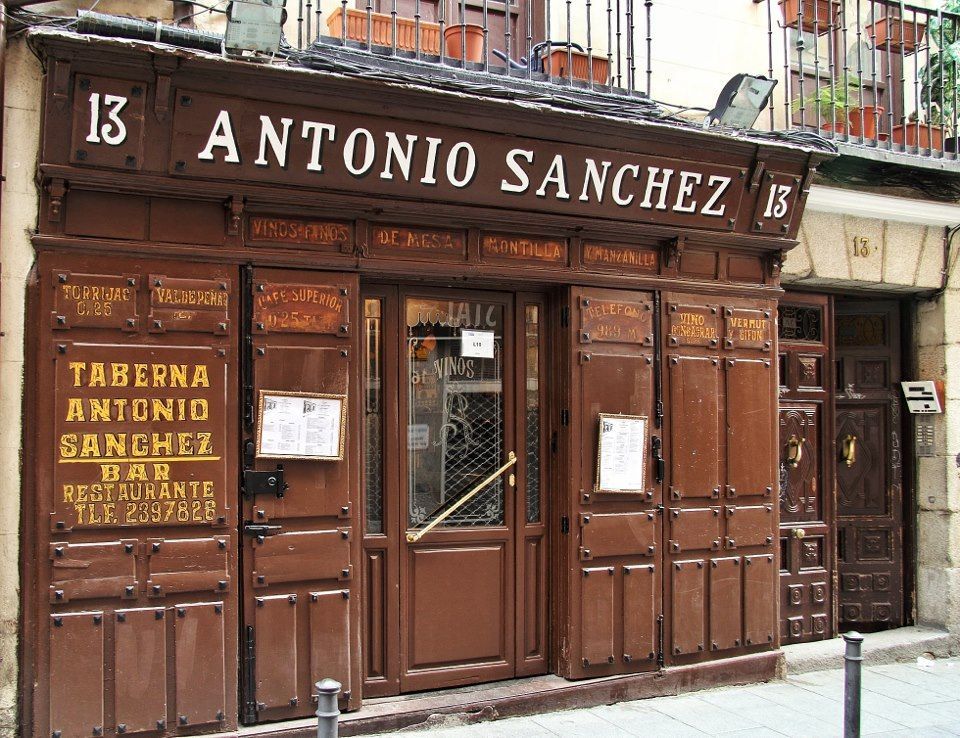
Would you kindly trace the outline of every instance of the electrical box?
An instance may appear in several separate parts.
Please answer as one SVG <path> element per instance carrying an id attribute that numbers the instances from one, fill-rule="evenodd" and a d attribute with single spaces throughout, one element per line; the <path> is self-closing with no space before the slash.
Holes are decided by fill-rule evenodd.
<path id="1" fill-rule="evenodd" d="M 938 381 L 907 381 L 901 383 L 908 409 L 911 414 L 935 414 L 943 412 L 944 400 L 944 390 L 943 383 Z"/>
<path id="2" fill-rule="evenodd" d="M 283 23 L 285 19 L 284 0 L 236 0 L 229 4 L 227 12 L 228 20 L 224 37 L 224 51 L 229 54 L 240 54 L 244 52 L 258 52 L 266 54 L 275 54 L 279 49 Z"/>

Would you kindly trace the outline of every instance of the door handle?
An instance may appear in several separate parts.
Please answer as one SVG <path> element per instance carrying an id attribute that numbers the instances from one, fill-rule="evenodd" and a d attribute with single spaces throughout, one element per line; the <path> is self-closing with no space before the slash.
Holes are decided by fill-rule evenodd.
<path id="1" fill-rule="evenodd" d="M 516 452 L 510 451 L 508 455 L 508 461 L 498 469 L 464 495 L 455 503 L 431 521 L 426 527 L 416 530 L 408 530 L 405 537 L 408 543 L 415 543 L 431 530 L 491 483 L 504 472 L 514 466 L 517 462 Z"/>
<path id="2" fill-rule="evenodd" d="M 800 464 L 803 456 L 803 443 L 805 443 L 805 439 L 799 439 L 796 435 L 792 435 L 787 442 L 787 456 L 786 460 L 788 465 L 795 468 Z"/>
<path id="3" fill-rule="evenodd" d="M 854 435 L 847 435 L 843 440 L 842 444 L 841 459 L 845 462 L 847 467 L 852 467 L 856 462 L 856 451 L 857 437 Z"/>
<path id="4" fill-rule="evenodd" d="M 793 530 L 793 536 L 798 539 L 803 539 L 805 536 L 805 530 L 802 528 L 797 528 Z"/>

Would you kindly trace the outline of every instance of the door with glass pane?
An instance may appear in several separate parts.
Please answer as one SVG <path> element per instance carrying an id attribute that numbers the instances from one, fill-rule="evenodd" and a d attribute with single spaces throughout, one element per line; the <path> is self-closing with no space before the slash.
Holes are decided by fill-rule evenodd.
<path id="1" fill-rule="evenodd" d="M 403 525 L 400 580 L 401 608 L 401 690 L 408 691 L 504 678 L 514 676 L 514 574 L 513 515 L 516 496 L 515 441 L 513 423 L 513 348 L 512 299 L 478 293 L 423 296 L 413 292 L 402 295 L 401 397 L 401 493 Z"/>
<path id="2" fill-rule="evenodd" d="M 543 333 L 544 301 L 539 295 L 369 287 L 364 289 L 364 552 L 364 695 L 379 696 L 543 673 L 547 666 L 546 543 L 543 452 L 546 425 L 541 419 L 546 358 Z"/>

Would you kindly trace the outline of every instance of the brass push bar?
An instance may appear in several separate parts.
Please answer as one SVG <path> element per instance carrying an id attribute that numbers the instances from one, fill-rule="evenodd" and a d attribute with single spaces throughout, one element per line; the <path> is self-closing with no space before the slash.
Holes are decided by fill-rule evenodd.
<path id="1" fill-rule="evenodd" d="M 406 532 L 406 539 L 408 543 L 414 543 L 452 514 L 474 496 L 485 488 L 504 472 L 516 464 L 518 458 L 512 450 L 508 455 L 508 461 L 459 499 L 456 503 L 434 519 L 424 528 Z"/>

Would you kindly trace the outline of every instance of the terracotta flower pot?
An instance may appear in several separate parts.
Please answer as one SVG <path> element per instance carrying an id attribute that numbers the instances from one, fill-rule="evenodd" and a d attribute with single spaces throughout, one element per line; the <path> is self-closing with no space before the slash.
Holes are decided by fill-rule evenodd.
<path id="1" fill-rule="evenodd" d="M 900 17 L 884 17 L 865 27 L 866 41 L 873 41 L 875 48 L 881 50 L 889 50 L 906 54 L 914 53 L 919 42 L 923 40 L 926 30 L 926 23 L 921 21 L 909 21 L 905 19 L 901 22 Z"/>
<path id="2" fill-rule="evenodd" d="M 589 81 L 590 77 L 590 67 L 592 67 L 592 76 L 593 82 L 603 85 L 608 84 L 609 70 L 609 60 L 607 56 L 593 55 L 589 56 L 583 52 L 571 50 L 570 57 L 566 48 L 554 48 L 545 59 L 544 67 L 552 76 L 566 78 L 568 74 L 567 70 L 568 60 L 572 58 L 571 70 L 573 79 Z"/>
<path id="3" fill-rule="evenodd" d="M 847 122 L 837 120 L 837 122 L 828 121 L 822 122 L 820 127 L 822 131 L 831 132 L 833 133 L 847 135 L 849 130 Z"/>
<path id="4" fill-rule="evenodd" d="M 342 9 L 338 7 L 327 18 L 328 33 L 335 38 L 340 38 L 345 32 L 345 39 L 367 43 L 368 15 L 366 10 L 350 8 L 346 9 L 346 21 L 344 25 Z M 391 46 L 393 42 L 393 17 L 389 14 L 370 12 L 369 17 L 371 43 L 383 46 Z M 415 52 L 417 45 L 417 26 L 413 19 L 398 16 L 396 20 L 396 44 L 398 49 Z M 439 55 L 440 41 L 439 24 L 421 21 L 419 25 L 419 47 L 424 54 Z"/>
<path id="5" fill-rule="evenodd" d="M 446 56 L 452 59 L 460 59 L 465 47 L 466 62 L 482 62 L 483 52 L 484 30 L 482 26 L 474 24 L 454 24 L 446 27 L 444 31 L 444 40 Z"/>
<path id="6" fill-rule="evenodd" d="M 797 28 L 800 24 L 800 10 L 802 1 L 803 18 L 802 29 L 807 32 L 822 35 L 830 31 L 831 22 L 835 28 L 840 8 L 840 0 L 780 0 L 780 4 L 784 17 L 784 24 L 788 27 Z"/>
<path id="7" fill-rule="evenodd" d="M 919 148 L 942 150 L 943 146 L 942 129 L 938 126 L 926 123 L 910 122 L 903 125 L 894 125 L 892 132 L 892 142 L 909 147 L 917 147 L 919 142 Z"/>
<path id="8" fill-rule="evenodd" d="M 851 134 L 858 137 L 861 136 L 866 139 L 877 139 L 877 126 L 878 120 L 882 120 L 885 110 L 883 107 L 866 105 L 861 109 L 856 107 L 850 111 L 848 116 Z"/>

